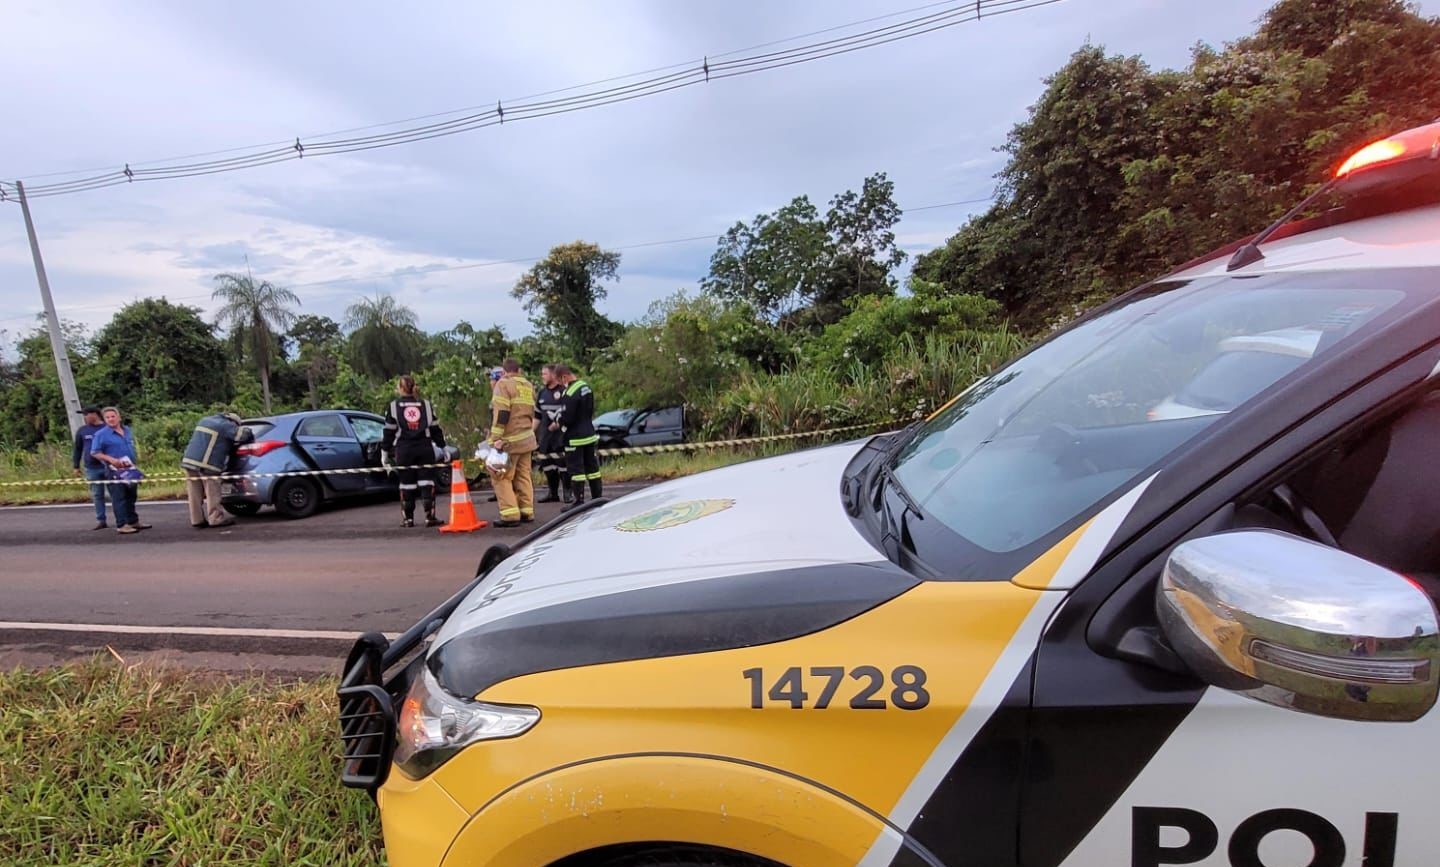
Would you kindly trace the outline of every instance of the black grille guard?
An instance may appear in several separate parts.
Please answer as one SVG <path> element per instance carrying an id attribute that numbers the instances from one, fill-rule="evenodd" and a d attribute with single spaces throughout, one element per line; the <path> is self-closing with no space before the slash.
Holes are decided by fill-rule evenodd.
<path id="1" fill-rule="evenodd" d="M 374 792 L 383 785 L 388 775 L 396 742 L 397 702 L 408 687 L 408 665 L 387 680 L 386 673 L 419 646 L 424 639 L 435 632 L 494 567 L 515 552 L 578 516 L 607 502 L 601 497 L 565 512 L 531 532 L 512 547 L 502 544 L 491 545 L 482 555 L 472 580 L 393 641 L 378 632 L 369 632 L 359 637 L 346 659 L 338 688 L 340 737 L 342 750 L 341 782 L 345 786 Z"/>

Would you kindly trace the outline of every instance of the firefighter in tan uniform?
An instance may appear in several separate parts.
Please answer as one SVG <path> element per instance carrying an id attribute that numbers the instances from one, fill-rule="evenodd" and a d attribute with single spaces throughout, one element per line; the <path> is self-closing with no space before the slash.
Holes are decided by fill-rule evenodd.
<path id="1" fill-rule="evenodd" d="M 534 520 L 534 503 L 532 469 L 532 455 L 537 449 L 534 419 L 536 396 L 533 385 L 521 374 L 518 361 L 508 357 L 502 364 L 503 376 L 495 384 L 492 403 L 493 419 L 489 439 L 492 446 L 505 452 L 510 457 L 503 472 L 490 471 L 500 511 L 499 527 L 511 527 Z"/>

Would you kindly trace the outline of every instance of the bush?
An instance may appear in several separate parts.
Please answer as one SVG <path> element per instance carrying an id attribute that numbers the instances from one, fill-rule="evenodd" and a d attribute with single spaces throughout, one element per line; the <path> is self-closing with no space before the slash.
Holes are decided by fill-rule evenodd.
<path id="1" fill-rule="evenodd" d="M 879 365 L 896 350 L 900 337 L 910 335 L 927 335 L 961 342 L 976 331 L 992 331 L 998 326 L 997 315 L 1001 307 L 995 302 L 975 295 L 939 294 L 939 286 L 915 279 L 912 283 L 913 295 L 885 297 L 869 295 L 850 300 L 850 312 L 841 320 L 827 327 L 804 351 L 807 362 L 836 370 L 849 367 L 853 364 Z"/>

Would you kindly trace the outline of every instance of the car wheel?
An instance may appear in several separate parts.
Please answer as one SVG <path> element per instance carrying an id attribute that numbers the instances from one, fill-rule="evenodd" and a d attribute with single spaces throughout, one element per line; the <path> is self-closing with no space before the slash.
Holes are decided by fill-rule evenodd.
<path id="1" fill-rule="evenodd" d="M 294 519 L 308 517 L 316 511 L 320 503 L 319 493 L 314 483 L 304 479 L 289 479 L 282 482 L 277 488 L 275 496 L 275 508 L 285 517 Z"/>
<path id="2" fill-rule="evenodd" d="M 636 850 L 603 862 L 604 867 L 781 867 L 774 862 L 729 852 L 712 850 L 707 848 L 682 846 L 670 847 Z"/>
<path id="3" fill-rule="evenodd" d="M 223 509 L 230 514 L 236 516 L 248 517 L 256 515 L 260 508 L 260 504 L 246 502 L 222 504 Z"/>

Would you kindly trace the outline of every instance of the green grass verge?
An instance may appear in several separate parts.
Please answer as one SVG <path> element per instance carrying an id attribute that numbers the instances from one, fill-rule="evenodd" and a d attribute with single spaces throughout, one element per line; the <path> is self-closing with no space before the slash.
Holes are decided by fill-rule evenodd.
<path id="1" fill-rule="evenodd" d="M 103 658 L 57 669 L 0 673 L 0 858 L 4 865 L 169 865 L 372 865 L 385 863 L 375 809 L 361 793 L 343 789 L 338 781 L 333 680 L 285 683 L 259 677 L 224 679 L 176 670 L 127 667 Z"/>

